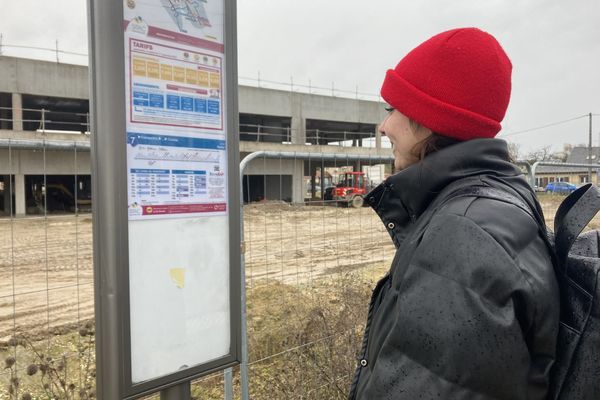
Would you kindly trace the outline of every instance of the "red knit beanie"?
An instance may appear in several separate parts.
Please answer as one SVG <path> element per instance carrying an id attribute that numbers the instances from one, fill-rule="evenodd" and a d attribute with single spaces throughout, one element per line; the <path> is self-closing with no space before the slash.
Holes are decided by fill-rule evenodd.
<path id="1" fill-rule="evenodd" d="M 401 60 L 394 70 L 388 70 L 380 92 L 387 103 L 409 118 L 439 134 L 461 140 L 494 137 L 501 129 L 500 123 L 504 117 L 510 99 L 512 64 L 497 40 L 491 35 L 476 28 L 462 28 L 444 32 L 434 36 L 414 49 Z"/>

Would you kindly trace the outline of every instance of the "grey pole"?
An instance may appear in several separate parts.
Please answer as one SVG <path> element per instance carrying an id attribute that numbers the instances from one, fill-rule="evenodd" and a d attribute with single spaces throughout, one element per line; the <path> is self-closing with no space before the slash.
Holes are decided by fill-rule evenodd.
<path id="1" fill-rule="evenodd" d="M 325 183 L 325 160 L 321 158 L 321 162 L 320 169 L 321 169 L 320 174 L 320 179 L 321 201 L 323 205 L 324 203 Z"/>
<path id="2" fill-rule="evenodd" d="M 592 165 L 592 113 L 589 113 L 589 133 L 588 154 L 588 163 Z M 591 165 L 588 171 L 588 182 L 592 183 L 592 170 Z"/>
<path id="3" fill-rule="evenodd" d="M 120 358 L 123 349 L 120 327 L 121 286 L 118 271 L 128 268 L 128 236 L 126 230 L 114 228 L 123 226 L 123 221 L 127 221 L 126 198 L 126 175 L 126 149 L 124 145 L 125 129 L 125 72 L 123 66 L 124 51 L 123 30 L 123 2 L 88 0 L 88 9 L 90 88 L 92 181 L 94 194 L 93 211 L 94 274 L 96 335 L 96 376 L 97 398 L 104 400 L 115 400 L 120 398 L 120 389 L 123 385 L 122 366 Z"/>
<path id="4" fill-rule="evenodd" d="M 240 236 L 241 234 L 240 268 L 241 282 L 240 280 L 241 298 L 241 352 L 240 375 L 241 396 L 242 400 L 249 400 L 249 387 L 248 364 L 248 349 L 247 326 L 246 288 L 245 271 L 245 241 L 244 237 L 243 190 L 243 181 L 244 171 L 250 160 L 254 158 L 252 153 L 240 162 L 239 178 L 240 188 Z"/>
<path id="5" fill-rule="evenodd" d="M 233 369 L 231 368 L 227 368 L 224 372 L 224 396 L 225 400 L 233 400 Z"/>
<path id="6" fill-rule="evenodd" d="M 190 382 L 188 381 L 172 387 L 165 389 L 160 392 L 160 400 L 187 400 L 191 399 L 191 389 Z"/>

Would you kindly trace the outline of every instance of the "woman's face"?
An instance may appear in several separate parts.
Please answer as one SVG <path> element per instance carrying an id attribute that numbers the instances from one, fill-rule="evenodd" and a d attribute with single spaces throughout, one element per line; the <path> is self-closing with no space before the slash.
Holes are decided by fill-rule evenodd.
<path id="1" fill-rule="evenodd" d="M 392 144 L 393 153 L 395 158 L 394 165 L 397 170 L 402 170 L 415 163 L 419 160 L 418 156 L 419 152 L 418 144 L 431 135 L 431 131 L 427 128 L 421 127 L 415 131 L 411 126 L 409 118 L 393 108 L 379 126 L 379 130 L 383 135 L 387 136 Z"/>

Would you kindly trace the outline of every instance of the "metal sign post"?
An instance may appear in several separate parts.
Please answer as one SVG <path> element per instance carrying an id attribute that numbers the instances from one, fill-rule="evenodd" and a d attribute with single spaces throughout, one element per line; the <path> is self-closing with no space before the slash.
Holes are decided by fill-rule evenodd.
<path id="1" fill-rule="evenodd" d="M 88 0 L 90 63 L 94 245 L 97 375 L 97 391 L 100 399 L 132 399 L 161 390 L 163 399 L 189 399 L 190 379 L 239 364 L 241 348 L 241 310 L 239 178 L 236 35 L 236 0 L 125 0 L 121 2 Z"/>

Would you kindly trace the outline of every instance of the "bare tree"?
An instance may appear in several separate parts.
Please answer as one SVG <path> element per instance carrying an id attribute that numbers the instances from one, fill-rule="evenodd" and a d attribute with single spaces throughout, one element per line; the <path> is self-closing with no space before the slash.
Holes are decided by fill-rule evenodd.
<path id="1" fill-rule="evenodd" d="M 516 143 L 512 142 L 508 142 L 508 148 L 509 156 L 512 160 L 516 161 L 520 159 L 520 145 Z"/>
<path id="2" fill-rule="evenodd" d="M 532 163 L 539 161 L 557 161 L 552 150 L 552 145 L 547 145 L 536 150 L 532 151 L 525 156 L 527 162 Z"/>

